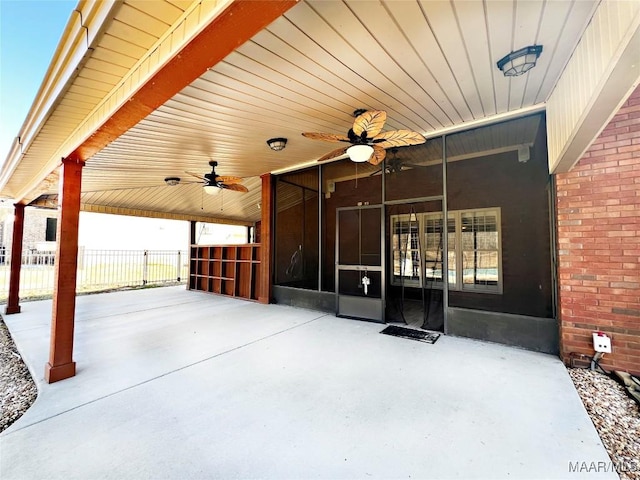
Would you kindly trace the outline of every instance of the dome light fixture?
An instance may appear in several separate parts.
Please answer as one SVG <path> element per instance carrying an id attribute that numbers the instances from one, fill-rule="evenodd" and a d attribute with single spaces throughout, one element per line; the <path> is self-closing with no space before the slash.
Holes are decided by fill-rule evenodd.
<path id="1" fill-rule="evenodd" d="M 221 188 L 214 184 L 208 183 L 204 185 L 204 191 L 206 194 L 213 195 L 218 194 L 221 190 Z"/>
<path id="2" fill-rule="evenodd" d="M 345 150 L 351 160 L 354 162 L 360 163 L 368 161 L 371 157 L 374 151 L 373 147 L 369 145 L 354 145 Z"/>
<path id="3" fill-rule="evenodd" d="M 497 62 L 497 66 L 503 73 L 505 77 L 519 76 L 525 73 L 535 66 L 538 58 L 540 55 L 543 49 L 542 45 L 535 45 L 531 46 L 528 46 L 508 54 Z"/>
<path id="4" fill-rule="evenodd" d="M 164 180 L 167 185 L 170 186 L 175 186 L 179 184 L 180 180 L 180 178 L 178 177 L 166 177 Z"/>
<path id="5" fill-rule="evenodd" d="M 284 149 L 286 145 L 287 141 L 287 139 L 285 138 L 279 137 L 277 138 L 272 138 L 268 140 L 266 142 L 269 147 L 270 148 L 275 151 L 280 151 Z"/>

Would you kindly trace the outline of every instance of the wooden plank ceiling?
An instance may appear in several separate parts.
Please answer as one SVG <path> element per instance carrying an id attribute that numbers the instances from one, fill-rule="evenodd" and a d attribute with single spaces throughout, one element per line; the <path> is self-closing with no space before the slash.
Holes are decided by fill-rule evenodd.
<path id="1" fill-rule="evenodd" d="M 389 116 L 385 129 L 413 129 L 430 137 L 454 127 L 526 110 L 544 104 L 596 7 L 597 0 L 554 1 L 534 0 L 368 1 L 306 0 L 299 3 L 91 159 L 85 164 L 82 203 L 88 205 L 215 217 L 253 222 L 260 219 L 260 174 L 311 163 L 336 146 L 300 136 L 305 131 L 347 133 L 357 108 L 385 110 Z M 64 137 L 85 114 L 90 111 L 186 7 L 182 2 L 161 0 L 153 2 L 125 2 L 73 86 L 60 101 L 61 108 L 33 146 L 46 157 L 53 139 Z M 505 78 L 495 65 L 498 59 L 512 51 L 534 43 L 545 47 L 536 67 L 522 77 Z M 242 176 L 249 194 L 225 191 L 222 195 L 206 196 L 189 172 L 200 174 L 210 172 L 209 160 L 218 160 L 218 174 Z M 283 136 L 289 140 L 284 151 L 270 151 L 266 139 Z M 183 180 L 178 186 L 167 186 L 163 178 L 174 176 Z M 21 182 L 33 173 L 33 167 L 20 170 Z"/>

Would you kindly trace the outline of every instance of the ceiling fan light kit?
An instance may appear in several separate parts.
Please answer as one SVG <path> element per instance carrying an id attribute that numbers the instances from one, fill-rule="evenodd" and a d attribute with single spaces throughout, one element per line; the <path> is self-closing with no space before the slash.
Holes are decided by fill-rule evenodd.
<path id="1" fill-rule="evenodd" d="M 205 184 L 203 188 L 205 193 L 210 195 L 214 195 L 220 192 L 221 188 L 214 184 Z"/>
<path id="2" fill-rule="evenodd" d="M 354 145 L 348 148 L 347 148 L 346 152 L 351 160 L 358 163 L 367 162 L 371 157 L 374 152 L 374 148 L 369 145 Z"/>
<path id="3" fill-rule="evenodd" d="M 277 137 L 279 138 L 272 138 L 270 139 L 266 142 L 270 149 L 274 150 L 275 151 L 280 151 L 284 149 L 286 145 L 287 141 L 287 139 L 282 137 Z"/>
<path id="4" fill-rule="evenodd" d="M 511 52 L 497 62 L 497 67 L 503 72 L 505 77 L 519 76 L 527 72 L 536 65 L 537 59 L 540 55 L 543 49 L 542 45 L 535 45 L 525 47 L 516 51 Z"/>

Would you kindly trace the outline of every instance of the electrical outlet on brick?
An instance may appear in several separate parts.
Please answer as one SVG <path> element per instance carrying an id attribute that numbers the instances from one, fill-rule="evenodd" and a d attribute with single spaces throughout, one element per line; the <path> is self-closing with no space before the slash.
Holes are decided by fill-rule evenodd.
<path id="1" fill-rule="evenodd" d="M 603 332 L 598 331 L 592 333 L 593 339 L 594 349 L 596 352 L 607 353 L 612 353 L 611 344 L 611 338 L 609 337 Z"/>

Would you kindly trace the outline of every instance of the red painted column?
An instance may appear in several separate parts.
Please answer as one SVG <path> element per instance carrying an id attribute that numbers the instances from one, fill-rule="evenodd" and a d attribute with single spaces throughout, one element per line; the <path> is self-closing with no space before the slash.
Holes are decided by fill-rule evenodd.
<path id="1" fill-rule="evenodd" d="M 9 290 L 7 304 L 5 314 L 11 314 L 20 313 L 21 309 L 19 303 L 20 274 L 21 268 L 22 252 L 24 225 L 24 219 L 25 205 L 21 204 L 15 204 L 15 212 L 13 228 L 11 255 L 10 274 Z"/>
<path id="2" fill-rule="evenodd" d="M 59 198 L 60 212 L 60 217 L 57 228 L 57 236 L 56 267 L 55 272 L 49 361 L 45 366 L 45 381 L 51 383 L 71 377 L 75 375 L 75 363 L 73 359 L 73 344 L 76 290 L 78 238 L 82 168 L 85 163 L 81 160 L 70 157 L 62 161 L 61 181 Z"/>
<path id="3" fill-rule="evenodd" d="M 262 181 L 261 204 L 261 229 L 260 234 L 261 251 L 260 274 L 260 288 L 258 302 L 267 304 L 270 303 L 272 287 L 272 246 L 273 238 L 272 231 L 273 189 L 272 174 L 265 174 L 261 176 Z"/>

